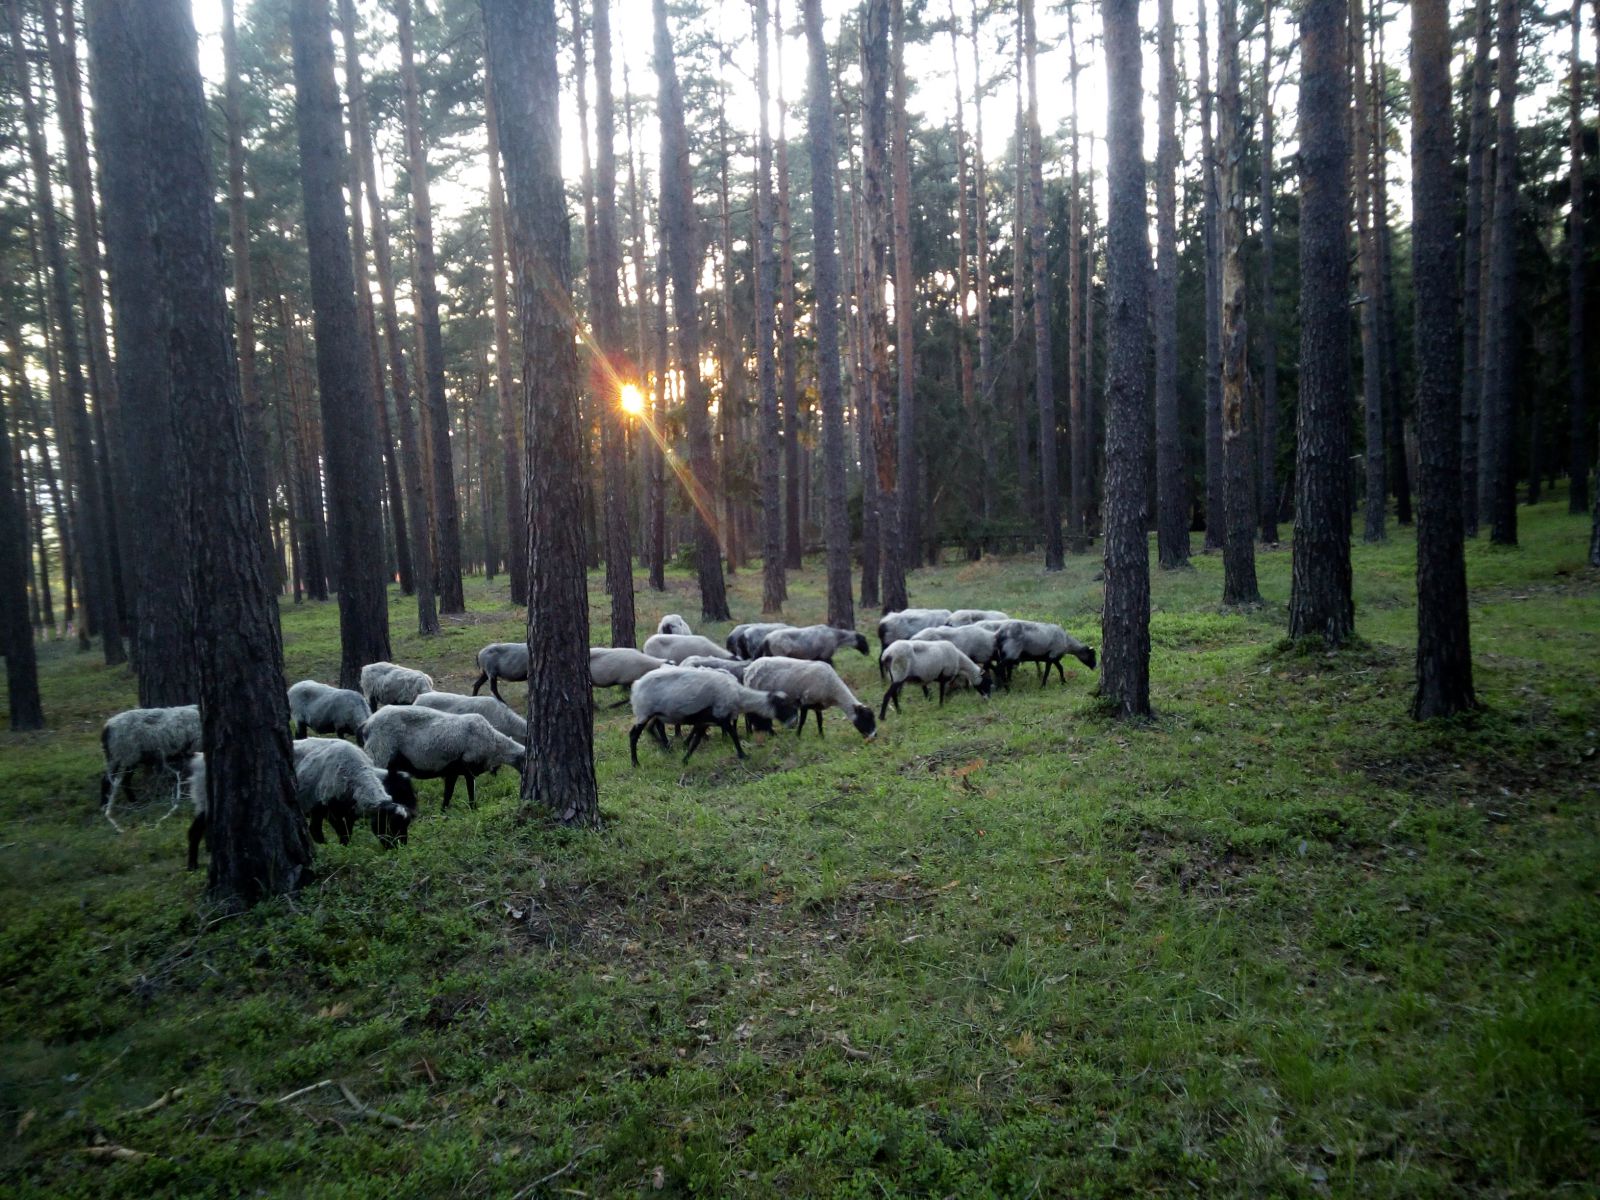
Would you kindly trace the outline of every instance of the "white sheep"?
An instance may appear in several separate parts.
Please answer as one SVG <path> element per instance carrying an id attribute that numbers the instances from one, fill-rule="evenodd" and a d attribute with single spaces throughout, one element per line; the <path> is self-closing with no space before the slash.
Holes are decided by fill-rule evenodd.
<path id="1" fill-rule="evenodd" d="M 181 802 L 182 770 L 189 757 L 201 749 L 202 731 L 198 705 L 132 709 L 114 715 L 105 722 L 100 736 L 106 763 L 101 783 L 101 807 L 108 821 L 121 831 L 112 814 L 115 799 L 125 777 L 140 766 L 163 767 L 172 773 L 175 782 L 173 808 Z"/>
<path id="2" fill-rule="evenodd" d="M 995 610 L 962 609 L 953 611 L 945 624 L 954 627 L 959 627 L 985 621 L 992 621 L 1003 622 L 1011 619 L 1008 614 Z"/>
<path id="3" fill-rule="evenodd" d="M 686 667 L 719 670 L 731 675 L 743 684 L 747 669 L 752 663 L 748 660 L 739 658 L 727 659 L 695 655 L 684 659 L 679 665 Z"/>
<path id="4" fill-rule="evenodd" d="M 916 632 L 929 627 L 948 624 L 952 611 L 944 609 L 907 609 L 883 615 L 878 624 L 877 631 L 880 642 L 880 654 L 896 641 L 910 639 Z"/>
<path id="5" fill-rule="evenodd" d="M 642 653 L 677 665 L 690 656 L 701 656 L 719 658 L 733 658 L 729 652 L 703 636 L 688 634 L 656 634 L 647 639 Z"/>
<path id="6" fill-rule="evenodd" d="M 748 623 L 737 625 L 729 634 L 725 643 L 727 649 L 739 658 L 747 659 L 754 658 L 756 650 L 768 634 L 778 630 L 794 628 L 786 623 Z"/>
<path id="7" fill-rule="evenodd" d="M 313 680 L 301 680 L 287 689 L 291 721 L 295 724 L 295 737 L 300 740 L 307 736 L 308 730 L 319 733 L 359 737 L 359 729 L 373 713 L 368 702 L 358 691 L 333 687 Z"/>
<path id="8" fill-rule="evenodd" d="M 900 712 L 898 695 L 907 681 L 924 685 L 938 683 L 939 703 L 943 705 L 948 688 L 960 683 L 972 685 L 986 700 L 992 691 L 992 680 L 988 671 L 980 668 L 954 645 L 948 642 L 903 640 L 891 643 L 880 658 L 880 666 L 886 673 L 890 683 L 880 707 L 879 718 L 884 717 L 891 701 Z"/>
<path id="9" fill-rule="evenodd" d="M 738 736 L 736 722 L 740 714 L 752 713 L 791 725 L 799 714 L 799 705 L 782 693 L 769 693 L 745 687 L 726 672 L 678 666 L 660 668 L 635 683 L 630 700 L 636 720 L 629 733 L 630 758 L 634 766 L 638 766 L 637 743 L 642 733 L 648 728 L 664 749 L 668 747 L 665 731 L 666 724 L 693 724 L 684 763 L 692 756 L 711 725 L 719 726 L 732 740 L 739 758 L 746 757 Z"/>
<path id="10" fill-rule="evenodd" d="M 1064 686 L 1065 680 L 1062 659 L 1070 654 L 1091 670 L 1095 669 L 1097 661 L 1096 651 L 1082 643 L 1056 624 L 1015 620 L 1004 623 L 1000 628 L 997 640 L 996 662 L 1008 674 L 1020 662 L 1042 663 L 1041 687 L 1047 685 L 1051 666 L 1055 668 Z"/>
<path id="11" fill-rule="evenodd" d="M 822 712 L 824 708 L 836 707 L 848 714 L 856 729 L 869 741 L 876 736 L 876 721 L 870 707 L 860 702 L 831 665 L 824 662 L 783 657 L 769 657 L 752 662 L 745 675 L 745 685 L 760 691 L 781 692 L 799 703 L 801 714 L 797 735 L 804 732 L 806 712 L 815 712 L 819 738 L 823 735 Z"/>
<path id="12" fill-rule="evenodd" d="M 660 667 L 666 665 L 666 661 L 627 647 L 590 647 L 591 684 L 594 688 L 617 687 L 624 691 L 624 698 L 610 707 L 621 707 L 627 703 L 626 693 L 639 678 Z"/>
<path id="13" fill-rule="evenodd" d="M 475 778 L 481 773 L 496 771 L 501 765 L 520 766 L 525 756 L 524 746 L 494 729 L 485 718 L 476 714 L 453 714 L 416 706 L 387 707 L 374 714 L 363 730 L 366 749 L 375 765 L 392 770 L 399 770 L 420 778 L 441 778 L 446 782 L 442 807 L 448 809 L 457 779 L 466 779 L 469 803 L 475 806 Z"/>
<path id="14" fill-rule="evenodd" d="M 428 674 L 388 662 L 379 661 L 362 667 L 360 678 L 361 691 L 365 696 L 371 709 L 375 712 L 383 705 L 410 705 L 419 694 L 434 690 L 434 682 Z"/>
<path id="15" fill-rule="evenodd" d="M 918 641 L 944 641 L 953 644 L 979 666 L 991 666 L 997 654 L 998 630 L 979 624 L 968 624 L 960 626 L 949 625 L 932 627 L 919 631 L 909 640 Z"/>
<path id="16" fill-rule="evenodd" d="M 692 635 L 692 629 L 684 617 L 678 614 L 667 614 L 660 619 L 657 630 L 657 634 Z"/>
<path id="17" fill-rule="evenodd" d="M 477 663 L 480 669 L 480 675 L 473 685 L 472 693 L 475 697 L 484 683 L 488 683 L 495 698 L 504 700 L 498 690 L 498 681 L 502 679 L 525 683 L 529 675 L 529 653 L 527 644 L 519 642 L 502 642 L 485 645 L 477 654 Z"/>
<path id="18" fill-rule="evenodd" d="M 784 657 L 825 662 L 831 665 L 833 657 L 839 650 L 847 646 L 853 647 L 863 655 L 871 653 L 866 637 L 855 630 L 837 628 L 820 624 L 801 628 L 779 629 L 767 635 L 753 654 L 753 658 L 772 657 Z"/>
<path id="19" fill-rule="evenodd" d="M 501 701 L 489 696 L 468 696 L 435 691 L 421 694 L 413 703 L 417 706 L 455 714 L 475 713 L 484 717 L 499 732 L 526 745 L 527 739 L 527 720 Z"/>

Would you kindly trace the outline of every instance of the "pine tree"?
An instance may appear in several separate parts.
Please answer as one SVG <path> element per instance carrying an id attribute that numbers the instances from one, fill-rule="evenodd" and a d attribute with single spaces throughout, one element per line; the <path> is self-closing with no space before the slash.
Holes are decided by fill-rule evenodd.
<path id="1" fill-rule="evenodd" d="M 1479 428 L 1485 387 L 1483 330 L 1487 312 L 1483 282 L 1486 276 L 1485 248 L 1487 244 L 1486 201 L 1492 195 L 1492 173 L 1485 168 L 1489 152 L 1491 48 L 1492 44 L 1493 0 L 1476 0 L 1476 28 L 1471 78 L 1467 152 L 1467 186 L 1463 248 L 1463 321 L 1462 472 L 1464 536 L 1475 537 L 1478 531 Z"/>
<path id="2" fill-rule="evenodd" d="M 1361 0 L 1351 0 L 1349 26 L 1356 103 L 1351 111 L 1353 158 L 1351 189 L 1356 198 L 1361 305 L 1360 320 L 1364 422 L 1365 502 L 1364 541 L 1373 544 L 1385 540 L 1386 494 L 1383 398 L 1378 315 L 1380 285 L 1376 228 L 1371 210 L 1371 166 L 1373 151 L 1373 108 L 1366 80 L 1365 60 L 1360 39 L 1364 28 Z"/>
<path id="3" fill-rule="evenodd" d="M 763 543 L 763 613 L 779 613 L 787 595 L 786 589 L 780 468 L 781 429 L 778 401 L 777 365 L 775 355 L 777 265 L 772 182 L 772 141 L 769 128 L 769 12 L 766 0 L 756 0 L 754 34 L 757 46 L 756 81 L 759 131 L 755 196 L 755 325 L 758 368 L 761 442 L 759 449 L 762 499 Z"/>
<path id="4" fill-rule="evenodd" d="M 1158 141 L 1156 175 L 1157 250 L 1153 303 L 1154 311 L 1158 561 L 1162 569 L 1188 568 L 1190 552 L 1188 476 L 1184 459 L 1178 389 L 1176 204 L 1178 143 L 1176 130 L 1177 78 L 1173 0 L 1159 0 L 1159 42 Z"/>
<path id="5" fill-rule="evenodd" d="M 1569 514 L 1580 515 L 1589 509 L 1590 445 L 1593 433 L 1588 402 L 1584 329 L 1585 269 L 1584 229 L 1583 70 L 1580 48 L 1582 17 L 1581 0 L 1573 0 L 1571 21 L 1572 43 L 1569 90 L 1569 187 L 1568 264 L 1569 273 L 1568 344 L 1570 410 L 1569 493 Z"/>
<path id="6" fill-rule="evenodd" d="M 1064 567 L 1059 495 L 1053 361 L 1051 349 L 1052 284 L 1046 240 L 1046 217 L 1042 171 L 1042 148 L 1038 114 L 1037 45 L 1033 0 L 1021 0 L 1028 88 L 1027 138 L 1029 227 L 1034 308 L 1035 393 L 1038 417 L 1042 530 L 1045 550 L 1045 570 L 1054 572 Z"/>
<path id="7" fill-rule="evenodd" d="M 1275 229 L 1273 164 L 1272 17 L 1271 0 L 1262 0 L 1263 51 L 1260 108 L 1262 125 L 1260 152 L 1260 192 L 1262 299 L 1258 336 L 1261 362 L 1260 498 L 1260 537 L 1263 544 L 1274 545 L 1279 541 L 1277 524 L 1279 504 L 1277 475 L 1278 401 L 1277 299 L 1274 273 Z"/>
<path id="8" fill-rule="evenodd" d="M 1521 15 L 1520 0 L 1497 0 L 1497 92 L 1493 222 L 1491 228 L 1486 330 L 1488 354 L 1498 366 L 1491 382 L 1486 382 L 1479 429 L 1479 513 L 1491 523 L 1491 540 L 1497 545 L 1517 544 L 1515 445 L 1515 403 L 1518 375 L 1511 365 L 1516 279 L 1515 231 L 1518 202 L 1516 179 L 1518 153 L 1515 119 Z"/>
<path id="9" fill-rule="evenodd" d="M 494 111 L 493 82 L 485 72 L 485 106 L 491 235 L 492 300 L 494 305 L 496 393 L 499 400 L 507 535 L 507 571 L 511 604 L 525 606 L 528 600 L 526 507 L 524 497 L 511 339 L 509 299 L 506 278 L 507 266 L 506 221 L 498 142 L 498 122 Z"/>
<path id="10" fill-rule="evenodd" d="M 891 142 L 893 275 L 895 294 L 895 334 L 897 437 L 896 472 L 901 564 L 915 565 L 919 561 L 920 513 L 917 492 L 918 459 L 916 437 L 917 413 L 915 335 L 916 282 L 912 254 L 910 218 L 911 200 L 910 152 L 905 63 L 905 25 L 904 0 L 891 0 L 890 15 L 892 93 Z M 894 589 L 885 578 L 886 603 Z"/>
<path id="11" fill-rule="evenodd" d="M 1210 59 L 1206 18 L 1207 0 L 1201 0 L 1199 11 L 1199 78 L 1202 142 L 1203 241 L 1205 260 L 1205 467 L 1206 489 L 1204 549 L 1209 552 L 1225 545 L 1226 508 L 1222 397 L 1222 353 L 1220 319 L 1221 291 L 1221 249 L 1219 231 L 1219 199 L 1210 78 Z"/>
<path id="12" fill-rule="evenodd" d="M 6 661 L 10 729 L 16 733 L 44 728 L 44 717 L 39 692 L 33 632 L 30 627 L 27 588 L 29 565 L 29 529 L 24 505 L 19 502 L 19 479 L 13 478 L 13 451 L 4 407 L 0 405 L 0 650 Z"/>

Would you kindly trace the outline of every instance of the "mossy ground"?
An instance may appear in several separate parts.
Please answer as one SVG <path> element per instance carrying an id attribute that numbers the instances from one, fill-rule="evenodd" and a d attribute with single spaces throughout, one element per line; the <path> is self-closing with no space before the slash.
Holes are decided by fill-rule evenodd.
<path id="1" fill-rule="evenodd" d="M 1582 564 L 1588 526 L 1557 498 L 1522 514 L 1523 548 L 1468 547 L 1480 715 L 1421 727 L 1408 720 L 1415 618 L 1412 533 L 1355 552 L 1360 645 L 1332 656 L 1284 647 L 1289 549 L 1260 551 L 1262 610 L 1220 611 L 1220 559 L 1153 578 L 1153 724 L 1124 727 L 1101 715 L 1083 670 L 1042 692 L 1028 669 L 990 704 L 959 693 L 942 709 L 913 694 L 868 745 L 834 712 L 825 737 L 756 739 L 742 765 L 716 737 L 686 767 L 645 744 L 638 771 L 626 759 L 627 710 L 600 709 L 597 749 L 604 831 L 569 833 L 523 817 L 509 773 L 483 781 L 480 809 L 440 815 L 432 782 L 409 848 L 384 854 L 369 836 L 319 849 L 321 880 L 298 897 L 222 920 L 201 903 L 202 875 L 182 871 L 184 822 L 151 787 L 120 837 L 96 814 L 99 722 L 134 699 L 130 678 L 61 643 L 42 651 L 49 732 L 0 741 L 0 1181 L 9 1195 L 507 1196 L 512 1194 L 899 1195 L 1567 1195 L 1600 1193 L 1599 574 Z M 1098 560 L 1082 556 L 1051 577 L 1031 561 L 953 562 L 913 574 L 914 603 L 991 607 L 1054 621 L 1098 644 Z M 465 692 L 479 644 L 521 634 L 501 585 L 473 581 L 469 613 L 431 641 L 416 638 L 410 601 L 393 596 L 394 656 Z M 290 677 L 333 678 L 337 659 L 336 607 L 283 607 Z M 669 610 L 700 626 L 692 581 L 676 575 L 666 596 L 639 591 L 642 634 Z M 822 619 L 820 563 L 791 578 L 790 620 Z M 838 665 L 867 703 L 882 697 L 873 661 L 847 652 Z M 735 615 L 757 619 L 759 569 L 733 581 Z M 395 1123 L 360 1114 L 334 1085 L 280 1099 L 328 1079 Z M 590 619 L 602 638 L 606 603 L 596 580 Z"/>

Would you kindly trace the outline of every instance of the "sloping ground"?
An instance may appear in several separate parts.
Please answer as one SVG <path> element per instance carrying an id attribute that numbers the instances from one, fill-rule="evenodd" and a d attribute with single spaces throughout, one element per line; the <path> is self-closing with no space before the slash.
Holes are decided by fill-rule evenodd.
<path id="1" fill-rule="evenodd" d="M 1600 837 L 1599 577 L 1581 564 L 1587 529 L 1558 499 L 1523 514 L 1524 549 L 1469 548 L 1482 715 L 1422 729 L 1408 721 L 1414 615 L 1410 532 L 1356 554 L 1361 645 L 1333 657 L 1283 647 L 1289 550 L 1260 554 L 1264 611 L 1220 613 L 1220 560 L 1155 580 L 1155 724 L 1128 729 L 1100 716 L 1085 671 L 1042 691 L 1029 670 L 990 704 L 961 692 L 942 709 L 912 692 L 870 745 L 830 713 L 825 737 L 758 739 L 744 765 L 716 738 L 686 766 L 650 748 L 628 768 L 625 711 L 600 710 L 597 728 L 605 832 L 571 835 L 521 817 L 510 776 L 485 781 L 480 810 L 439 817 L 434 783 L 408 849 L 385 855 L 369 837 L 319 850 L 323 880 L 300 897 L 230 921 L 207 914 L 158 786 L 121 837 L 95 815 L 99 721 L 133 700 L 130 680 L 58 645 L 44 652 L 49 733 L 0 741 L 0 1129 L 0 1179 L 9 1195 L 505 1196 L 542 1194 L 877 1195 L 1592 1195 L 1600 1185 Z M 1080 558 L 1055 578 L 1020 560 L 920 569 L 910 582 L 915 603 L 991 607 L 1056 621 L 1098 644 L 1098 560 Z M 476 583 L 471 614 L 431 642 L 398 635 L 394 656 L 465 692 L 479 644 L 520 634 L 499 586 Z M 283 610 L 292 677 L 332 677 L 337 657 L 334 605 Z M 640 592 L 643 628 L 673 610 L 699 625 L 692 586 L 677 576 L 667 597 Z M 790 620 L 820 620 L 822 580 L 815 565 L 791 584 Z M 846 652 L 838 663 L 865 702 L 881 698 L 874 661 Z M 756 618 L 758 571 L 734 585 L 735 612 Z M 409 601 L 393 597 L 393 629 L 413 628 Z M 592 624 L 606 627 L 597 583 Z"/>

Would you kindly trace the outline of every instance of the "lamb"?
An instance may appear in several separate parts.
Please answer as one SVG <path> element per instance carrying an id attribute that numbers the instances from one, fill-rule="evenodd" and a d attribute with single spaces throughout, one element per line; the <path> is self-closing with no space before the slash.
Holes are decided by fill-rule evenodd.
<path id="1" fill-rule="evenodd" d="M 767 635 L 776 631 L 794 628 L 786 623 L 749 623 L 737 625 L 729 634 L 725 643 L 728 650 L 738 657 L 748 659 L 755 657 L 756 651 Z"/>
<path id="2" fill-rule="evenodd" d="M 139 766 L 163 767 L 172 772 L 175 781 L 174 808 L 181 801 L 182 768 L 190 756 L 199 751 L 202 743 L 201 722 L 198 705 L 160 708 L 132 709 L 116 714 L 105 722 L 100 736 L 106 763 L 101 783 L 101 809 L 114 828 L 121 829 L 112 815 L 115 798 L 125 777 Z"/>
<path id="3" fill-rule="evenodd" d="M 948 689 L 954 684 L 965 683 L 974 686 L 986 700 L 992 692 L 992 678 L 988 671 L 980 668 L 954 645 L 948 642 L 903 640 L 890 644 L 880 659 L 880 667 L 886 671 L 890 684 L 881 703 L 879 717 L 883 718 L 891 701 L 900 712 L 898 695 L 907 681 L 923 684 L 938 683 L 939 701 L 942 707 Z"/>
<path id="4" fill-rule="evenodd" d="M 1064 686 L 1065 678 L 1061 663 L 1068 653 L 1078 659 L 1090 670 L 1096 669 L 1096 651 L 1080 642 L 1056 624 L 1017 620 L 1005 623 L 1000 629 L 997 641 L 997 662 L 1007 672 L 1019 662 L 1042 662 L 1041 688 L 1047 684 L 1051 666 L 1055 668 Z"/>
<path id="5" fill-rule="evenodd" d="M 876 736 L 876 722 L 870 707 L 861 703 L 831 666 L 824 662 L 784 657 L 765 657 L 751 664 L 745 676 L 746 685 L 759 691 L 780 692 L 794 699 L 800 705 L 801 719 L 797 728 L 797 736 L 803 733 L 807 711 L 815 712 L 819 738 L 823 735 L 822 710 L 828 707 L 836 707 L 848 713 L 856 729 L 869 741 Z"/>
<path id="6" fill-rule="evenodd" d="M 311 680 L 301 680 L 288 689 L 289 708 L 297 739 L 304 739 L 309 731 L 359 738 L 359 729 L 373 713 L 368 702 L 358 691 L 333 687 Z"/>
<path id="7" fill-rule="evenodd" d="M 831 666 L 833 656 L 843 647 L 852 646 L 865 656 L 870 653 L 867 638 L 855 630 L 835 628 L 827 625 L 814 625 L 797 629 L 779 629 L 767 635 L 753 655 L 757 659 L 765 657 L 784 657 L 825 662 Z"/>
<path id="8" fill-rule="evenodd" d="M 594 688 L 619 687 L 626 693 L 639 678 L 667 663 L 663 660 L 626 647 L 590 647 L 591 682 Z M 619 707 L 627 703 L 626 694 L 623 699 L 611 706 Z"/>
<path id="9" fill-rule="evenodd" d="M 647 639 L 643 648 L 643 653 L 676 665 L 691 656 L 700 656 L 731 660 L 733 655 L 707 638 L 690 634 L 657 634 Z"/>
<path id="10" fill-rule="evenodd" d="M 981 666 L 991 666 L 997 653 L 998 634 L 996 630 L 976 623 L 959 626 L 950 625 L 929 627 L 916 633 L 910 641 L 943 641 L 953 644 L 975 663 Z"/>
<path id="11" fill-rule="evenodd" d="M 419 694 L 434 690 L 434 682 L 428 674 L 388 662 L 375 662 L 363 666 L 360 677 L 361 690 L 374 713 L 383 705 L 410 705 Z"/>
<path id="12" fill-rule="evenodd" d="M 712 724 L 719 726 L 732 740 L 739 758 L 746 758 L 735 725 L 740 714 L 751 713 L 792 726 L 800 712 L 798 704 L 782 692 L 770 693 L 747 688 L 724 671 L 674 666 L 659 669 L 645 676 L 634 686 L 631 699 L 635 720 L 629 734 L 630 757 L 634 766 L 638 766 L 637 743 L 646 728 L 666 748 L 665 724 L 692 724 L 694 728 L 684 760 L 685 764 L 692 755 Z"/>
<path id="13" fill-rule="evenodd" d="M 475 713 L 484 717 L 498 732 L 525 744 L 527 740 L 527 720 L 502 702 L 492 697 L 475 697 L 442 692 L 427 692 L 417 697 L 413 705 L 456 714 Z"/>
<path id="14" fill-rule="evenodd" d="M 666 614 L 658 624 L 657 634 L 684 635 L 692 635 L 693 631 L 686 620 L 679 614 Z"/>
<path id="15" fill-rule="evenodd" d="M 478 651 L 477 662 L 480 668 L 480 675 L 473 685 L 472 693 L 475 697 L 484 683 L 488 683 L 495 698 L 504 701 L 498 690 L 498 680 L 503 679 L 513 681 L 526 682 L 529 675 L 529 653 L 526 643 L 502 643 L 490 643 Z"/>
<path id="16" fill-rule="evenodd" d="M 910 638 L 921 629 L 950 623 L 951 611 L 943 609 L 906 609 L 887 614 L 879 621 L 877 629 L 882 651 L 886 651 L 893 642 Z"/>
<path id="17" fill-rule="evenodd" d="M 955 627 L 963 626 L 985 621 L 996 621 L 1003 622 L 1011 619 L 1008 614 L 994 610 L 963 609 L 952 612 L 945 624 Z"/>
<path id="18" fill-rule="evenodd" d="M 375 765 L 422 778 L 442 778 L 445 782 L 443 808 L 448 809 L 457 780 L 465 777 L 469 804 L 476 806 L 475 777 L 485 772 L 493 772 L 503 765 L 520 767 L 526 752 L 521 744 L 495 730 L 485 718 L 475 713 L 456 714 L 412 706 L 386 708 L 374 714 L 363 729 L 365 747 Z"/>

